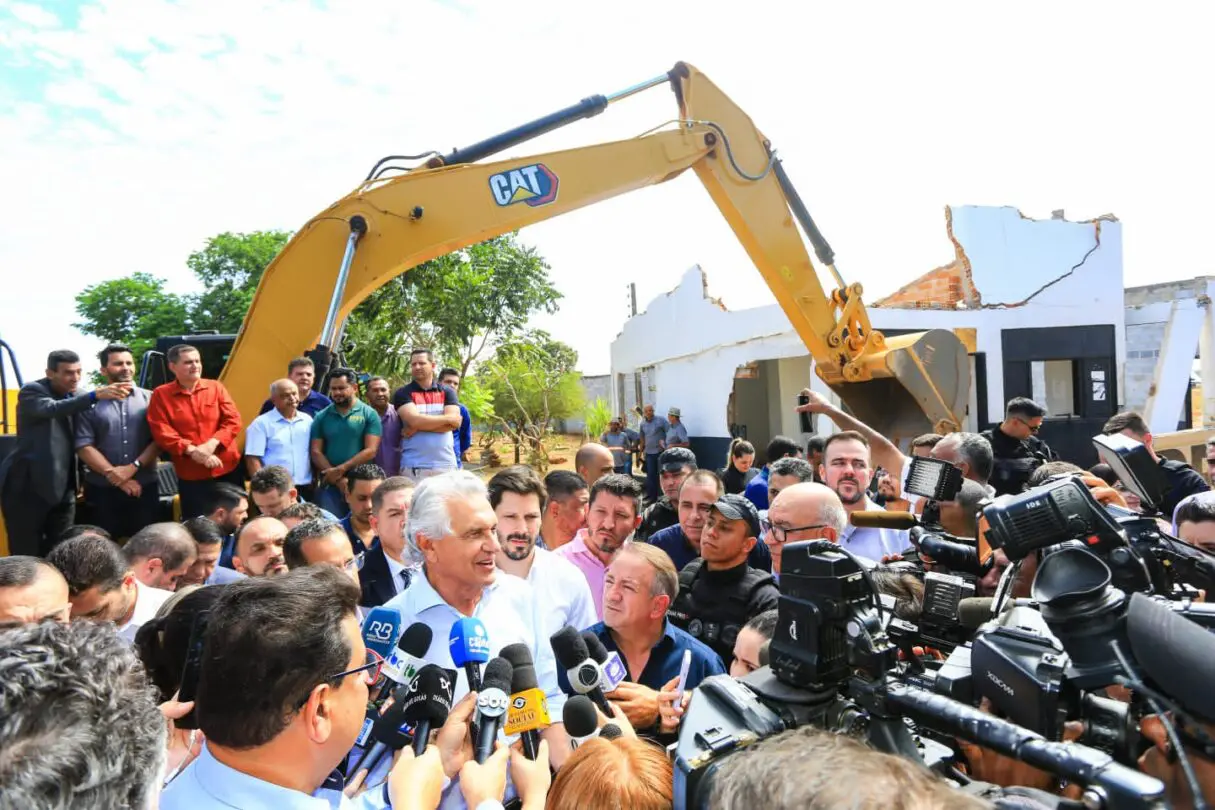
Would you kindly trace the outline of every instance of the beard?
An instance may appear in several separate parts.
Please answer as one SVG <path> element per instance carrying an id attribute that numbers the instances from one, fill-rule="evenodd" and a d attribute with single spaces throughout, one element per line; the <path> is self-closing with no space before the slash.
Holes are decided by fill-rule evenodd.
<path id="1" fill-rule="evenodd" d="M 536 539 L 525 534 L 512 534 L 507 536 L 502 544 L 502 549 L 507 558 L 516 561 L 521 561 L 526 559 L 532 552 L 535 546 Z M 517 548 L 511 544 L 519 540 L 525 544 L 522 549 Z"/>
<path id="2" fill-rule="evenodd" d="M 843 478 L 836 482 L 834 490 L 843 504 L 849 505 L 858 503 L 864 500 L 866 493 L 865 488 L 861 486 L 860 482 L 852 478 Z M 851 484 L 856 493 L 849 495 L 845 495 L 844 488 L 845 484 Z"/>

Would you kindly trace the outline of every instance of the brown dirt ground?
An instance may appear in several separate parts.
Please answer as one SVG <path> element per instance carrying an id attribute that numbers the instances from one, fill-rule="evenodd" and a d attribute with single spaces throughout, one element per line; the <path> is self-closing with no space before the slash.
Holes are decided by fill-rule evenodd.
<path id="1" fill-rule="evenodd" d="M 506 439 L 496 439 L 491 447 L 499 461 L 497 466 L 492 466 L 484 460 L 480 446 L 481 434 L 473 431 L 473 446 L 469 454 L 471 464 L 470 469 L 488 480 L 498 469 L 514 464 L 514 444 Z M 558 434 L 551 437 L 546 443 L 550 463 L 548 471 L 561 469 L 566 470 L 574 470 L 574 455 L 583 442 L 583 436 L 579 434 Z M 521 463 L 526 463 L 527 459 L 526 449 L 521 451 Z"/>

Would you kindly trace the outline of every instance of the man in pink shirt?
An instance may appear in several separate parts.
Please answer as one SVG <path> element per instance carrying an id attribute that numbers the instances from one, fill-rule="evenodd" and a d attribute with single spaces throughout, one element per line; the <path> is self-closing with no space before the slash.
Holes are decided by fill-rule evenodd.
<path id="1" fill-rule="evenodd" d="M 641 487 L 630 475 L 610 474 L 598 479 L 591 488 L 586 528 L 579 530 L 571 542 L 555 550 L 554 554 L 561 556 L 573 563 L 587 579 L 594 601 L 597 618 L 602 622 L 604 582 L 607 565 L 616 551 L 629 541 L 640 522 Z"/>

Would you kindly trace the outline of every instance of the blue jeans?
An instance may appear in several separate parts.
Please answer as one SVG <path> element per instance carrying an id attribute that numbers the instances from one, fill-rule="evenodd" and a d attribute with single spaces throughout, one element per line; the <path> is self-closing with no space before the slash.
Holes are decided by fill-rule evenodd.
<path id="1" fill-rule="evenodd" d="M 659 490 L 659 466 L 658 462 L 660 455 L 659 453 L 645 453 L 646 496 L 646 500 L 651 503 L 655 502 L 658 498 Z"/>

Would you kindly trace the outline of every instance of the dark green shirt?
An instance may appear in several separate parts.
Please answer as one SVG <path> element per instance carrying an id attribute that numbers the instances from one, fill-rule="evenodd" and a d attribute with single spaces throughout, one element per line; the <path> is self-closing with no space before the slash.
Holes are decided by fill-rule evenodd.
<path id="1" fill-rule="evenodd" d="M 364 437 L 368 435 L 382 436 L 382 428 L 379 415 L 371 406 L 358 399 L 345 416 L 339 412 L 336 405 L 328 405 L 314 417 L 311 429 L 311 440 L 323 440 L 322 451 L 331 464 L 336 466 L 344 463 L 364 449 Z"/>

